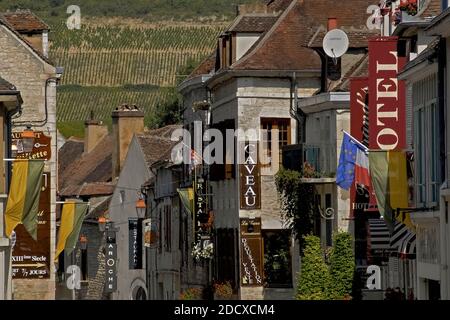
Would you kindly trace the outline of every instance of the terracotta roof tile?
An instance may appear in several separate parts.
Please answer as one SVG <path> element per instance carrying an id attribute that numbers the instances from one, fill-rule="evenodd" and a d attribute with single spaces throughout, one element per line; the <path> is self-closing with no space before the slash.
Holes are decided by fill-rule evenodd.
<path id="1" fill-rule="evenodd" d="M 0 25 L 3 25 L 13 33 L 30 48 L 33 52 L 39 56 L 42 60 L 51 65 L 53 65 L 52 61 L 47 57 L 39 50 L 32 45 L 29 41 L 25 39 L 23 35 L 12 26 L 8 21 L 4 15 L 4 14 L 0 13 Z"/>
<path id="2" fill-rule="evenodd" d="M 216 54 L 214 51 L 213 53 L 200 63 L 192 72 L 188 77 L 187 79 L 191 79 L 197 76 L 203 75 L 207 75 L 208 74 L 215 69 L 216 58 Z"/>
<path id="3" fill-rule="evenodd" d="M 268 0 L 267 5 L 268 8 L 275 11 L 283 11 L 291 4 L 292 0 Z"/>
<path id="4" fill-rule="evenodd" d="M 355 31 L 349 30 L 350 31 L 343 30 L 346 32 L 349 39 L 349 48 L 364 48 L 368 47 L 368 39 L 374 36 L 379 35 L 379 30 L 359 30 Z M 324 29 L 317 32 L 309 39 L 305 43 L 305 45 L 311 48 L 321 48 L 323 45 L 323 40 L 328 30 Z"/>
<path id="5" fill-rule="evenodd" d="M 82 186 L 76 185 L 70 185 L 65 188 L 60 192 L 60 196 L 66 197 L 81 196 L 96 196 L 94 197 L 112 195 L 114 191 L 115 184 L 106 182 L 93 182 L 91 183 L 87 183 L 80 185 Z"/>
<path id="6" fill-rule="evenodd" d="M 318 29 L 327 27 L 328 18 L 338 17 L 338 26 L 343 26 L 352 27 L 357 30 L 367 30 L 366 23 L 368 16 L 366 13 L 368 5 L 374 4 L 374 0 L 362 0 L 342 1 L 337 7 L 332 1 L 326 0 L 293 0 L 274 25 L 248 52 L 244 57 L 231 66 L 232 69 L 263 70 L 316 70 L 320 69 L 320 60 L 318 54 L 303 46 L 305 41 L 309 40 Z"/>
<path id="7" fill-rule="evenodd" d="M 363 77 L 368 76 L 368 72 L 369 58 L 368 53 L 362 57 L 362 58 L 355 62 L 355 63 L 349 70 L 341 79 L 330 91 L 337 92 L 350 92 L 350 82 L 351 78 L 358 77 Z"/>
<path id="8" fill-rule="evenodd" d="M 136 136 L 143 152 L 147 165 L 150 167 L 155 163 L 161 160 L 167 160 L 168 154 L 170 157 L 170 151 L 178 142 L 170 140 L 173 130 L 183 128 L 179 125 L 171 125 L 158 129 L 147 132 Z"/>
<path id="9" fill-rule="evenodd" d="M 3 13 L 4 17 L 13 28 L 17 31 L 21 33 L 27 33 L 38 32 L 50 29 L 49 26 L 38 17 L 29 10 L 19 10 L 15 12 L 9 12 Z"/>
<path id="10" fill-rule="evenodd" d="M 59 190 L 61 191 L 70 186 L 80 186 L 85 183 L 96 182 L 108 182 L 112 180 L 112 136 L 107 136 L 90 152 L 86 154 L 83 154 L 77 158 L 64 169 L 59 171 Z M 67 152 L 71 152 L 68 147 L 64 149 L 64 145 L 59 152 L 59 156 L 63 158 L 68 158 Z"/>
<path id="11" fill-rule="evenodd" d="M 422 18 L 429 17 L 433 17 L 438 16 L 441 12 L 442 11 L 441 6 L 441 0 L 431 0 L 431 1 L 428 6 L 421 15 Z"/>
<path id="12" fill-rule="evenodd" d="M 261 33 L 265 32 L 270 29 L 277 20 L 277 16 L 273 15 L 245 15 L 238 18 L 236 22 L 227 30 L 231 32 L 252 33 Z"/>

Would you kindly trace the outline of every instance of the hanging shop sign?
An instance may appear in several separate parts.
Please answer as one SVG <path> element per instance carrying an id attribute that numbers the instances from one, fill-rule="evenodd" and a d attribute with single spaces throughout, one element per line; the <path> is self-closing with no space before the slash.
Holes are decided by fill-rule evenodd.
<path id="1" fill-rule="evenodd" d="M 352 78 L 350 82 L 350 106 L 351 122 L 350 120 L 351 135 L 366 146 L 369 146 L 369 129 L 370 125 L 369 118 L 369 81 L 367 77 L 363 77 L 359 78 Z M 351 216 L 353 217 L 357 214 L 369 210 L 377 210 L 376 197 L 371 187 L 364 187 L 353 184 L 350 190 L 351 206 Z"/>
<path id="2" fill-rule="evenodd" d="M 117 243 L 107 243 L 105 249 L 106 250 L 105 255 L 105 272 L 106 272 L 105 291 L 107 293 L 111 293 L 117 291 L 117 276 L 116 272 L 117 256 Z"/>
<path id="3" fill-rule="evenodd" d="M 143 261 L 142 257 L 143 253 L 142 248 L 142 219 L 130 218 L 129 221 L 129 270 L 135 270 L 142 269 Z"/>
<path id="4" fill-rule="evenodd" d="M 258 147 L 257 142 L 248 142 L 243 145 L 243 151 L 244 159 L 243 164 L 240 165 L 240 208 L 243 210 L 253 210 L 261 208 L 261 186 L 260 167 L 258 163 Z"/>
<path id="5" fill-rule="evenodd" d="M 16 238 L 16 242 L 13 250 L 12 259 L 12 275 L 14 279 L 50 279 L 50 257 L 51 253 L 50 248 L 50 240 L 51 236 L 50 229 L 50 220 L 51 216 L 50 211 L 50 173 L 46 171 L 43 175 L 39 204 L 37 234 L 37 242 L 31 237 L 22 224 L 20 224 L 15 228 Z"/>
<path id="6" fill-rule="evenodd" d="M 398 72 L 404 67 L 406 60 L 404 57 L 399 57 L 397 47 L 398 37 L 376 37 L 369 40 L 369 90 L 370 94 L 369 105 L 369 129 L 370 133 L 369 142 L 369 148 L 377 150 L 403 150 L 406 146 L 406 120 L 405 81 L 398 79 Z"/>
<path id="7" fill-rule="evenodd" d="M 144 247 L 148 248 L 152 247 L 156 245 L 158 240 L 157 239 L 158 235 L 157 232 L 157 228 L 154 222 L 152 222 L 152 219 L 147 219 L 143 221 L 143 239 Z"/>
<path id="8" fill-rule="evenodd" d="M 33 148 L 31 152 L 25 152 L 23 144 L 22 132 L 16 132 L 12 133 L 12 157 L 20 159 L 38 159 L 49 160 L 51 157 L 51 137 L 47 136 L 41 131 L 34 132 L 35 139 Z"/>
<path id="9" fill-rule="evenodd" d="M 241 286 L 263 286 L 263 276 L 264 272 L 263 263 L 263 244 L 261 232 L 261 218 L 247 219 L 243 219 L 240 219 L 240 249 L 241 257 L 240 261 L 241 267 L 240 266 L 241 274 Z"/>
<path id="10" fill-rule="evenodd" d="M 194 190 L 195 194 L 194 199 L 195 221 L 195 231 L 197 235 L 199 235 L 208 231 L 206 225 L 209 219 L 208 206 L 207 189 L 206 184 L 204 179 L 199 178 L 195 183 L 195 187 Z"/>

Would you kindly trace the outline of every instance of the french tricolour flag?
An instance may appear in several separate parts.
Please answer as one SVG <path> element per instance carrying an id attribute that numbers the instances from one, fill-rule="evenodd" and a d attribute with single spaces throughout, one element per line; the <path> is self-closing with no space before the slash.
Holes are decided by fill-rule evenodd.
<path id="1" fill-rule="evenodd" d="M 367 187 L 371 184 L 369 172 L 369 168 L 368 149 L 358 141 L 346 132 L 344 130 L 344 134 L 339 163 L 337 171 L 336 180 L 337 185 L 346 190 L 349 190 L 353 182 Z"/>

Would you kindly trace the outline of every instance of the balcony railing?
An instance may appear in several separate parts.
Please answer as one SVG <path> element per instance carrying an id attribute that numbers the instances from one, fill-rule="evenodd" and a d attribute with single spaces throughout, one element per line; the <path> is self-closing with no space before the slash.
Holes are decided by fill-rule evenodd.
<path id="1" fill-rule="evenodd" d="M 313 176 L 320 177 L 329 177 L 334 176 L 336 165 L 337 167 L 336 153 L 335 146 L 328 144 L 323 144 L 319 145 L 313 144 L 298 144 L 294 145 L 290 145 L 283 147 L 283 168 L 299 171 L 307 170 L 310 172 L 314 172 Z"/>

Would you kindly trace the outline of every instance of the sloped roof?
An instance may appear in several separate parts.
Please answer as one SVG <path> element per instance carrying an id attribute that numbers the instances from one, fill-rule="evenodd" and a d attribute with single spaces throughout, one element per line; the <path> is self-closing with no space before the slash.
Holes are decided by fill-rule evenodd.
<path id="1" fill-rule="evenodd" d="M 268 8 L 275 11 L 283 11 L 291 4 L 292 0 L 268 0 L 266 5 L 267 5 Z"/>
<path id="2" fill-rule="evenodd" d="M 350 92 L 350 82 L 351 78 L 368 76 L 369 57 L 368 53 L 362 57 L 362 58 L 355 62 L 353 66 L 349 70 L 341 79 L 330 91 L 337 92 Z"/>
<path id="3" fill-rule="evenodd" d="M 197 76 L 209 74 L 210 72 L 214 70 L 216 61 L 216 52 L 213 52 L 194 69 L 188 77 L 187 79 L 191 79 Z"/>
<path id="4" fill-rule="evenodd" d="M 172 148 L 179 142 L 175 141 L 171 141 L 171 136 L 174 130 L 183 128 L 179 125 L 171 125 L 158 129 L 154 130 L 141 134 L 136 135 L 137 139 L 145 158 L 145 160 L 149 168 L 158 161 L 165 160 L 171 153 Z"/>
<path id="5" fill-rule="evenodd" d="M 23 37 L 23 35 L 10 24 L 4 14 L 5 13 L 0 13 L 0 25 L 3 25 L 14 34 L 22 41 L 41 59 L 45 62 L 51 65 L 53 65 L 53 64 L 49 58 L 44 55 L 41 51 L 36 48 L 27 40 Z"/>
<path id="6" fill-rule="evenodd" d="M 1 77 L 0 78 L 0 91 L 15 91 L 17 90 L 16 87 Z"/>
<path id="7" fill-rule="evenodd" d="M 30 33 L 34 32 L 47 31 L 50 29 L 48 25 L 33 13 L 29 10 L 18 10 L 14 12 L 9 12 L 3 13 L 4 17 L 13 28 L 17 31 L 21 33 Z"/>
<path id="8" fill-rule="evenodd" d="M 364 48 L 368 47 L 368 42 L 369 38 L 375 36 L 379 35 L 379 30 L 353 30 L 345 31 L 349 39 L 349 48 Z M 323 40 L 328 30 L 324 29 L 314 34 L 310 39 L 305 42 L 305 45 L 311 48 L 321 48 L 323 45 Z"/>
<path id="9" fill-rule="evenodd" d="M 231 69 L 243 70 L 320 70 L 320 59 L 316 52 L 304 47 L 305 42 L 311 39 L 312 35 L 316 33 L 318 29 L 326 28 L 328 22 L 328 18 L 338 18 L 338 25 L 343 26 L 352 27 L 356 30 L 367 30 L 366 24 L 367 16 L 366 12 L 369 5 L 374 4 L 374 0 L 362 0 L 342 1 L 336 6 L 334 2 L 327 0 L 316 0 L 312 1 L 300 0 L 293 0 L 269 31 L 259 39 L 245 56 L 231 66 Z"/>
<path id="10" fill-rule="evenodd" d="M 433 17 L 438 16 L 441 12 L 441 0 L 431 0 L 428 6 L 421 15 L 422 18 L 429 17 Z"/>
<path id="11" fill-rule="evenodd" d="M 277 20 L 277 16 L 272 14 L 252 14 L 248 15 L 243 15 L 237 18 L 235 22 L 231 26 L 228 31 L 232 32 L 251 33 L 261 33 L 265 32 L 270 29 Z"/>
<path id="12" fill-rule="evenodd" d="M 111 182 L 93 182 L 89 183 L 84 183 L 80 186 L 81 185 L 70 185 L 61 190 L 59 194 L 64 197 L 81 196 L 103 196 L 112 195 L 114 192 L 115 184 Z"/>
<path id="13" fill-rule="evenodd" d="M 64 189 L 70 186 L 72 188 L 77 186 L 80 187 L 85 183 L 100 182 L 110 182 L 112 179 L 112 138 L 110 135 L 103 138 L 92 151 L 86 154 L 84 153 L 74 160 L 70 164 L 66 166 L 64 170 L 59 169 L 59 188 L 60 192 L 65 193 Z M 67 147 L 63 146 L 58 153 L 60 158 L 67 159 L 69 158 L 71 153 L 70 148 L 70 144 Z"/>

